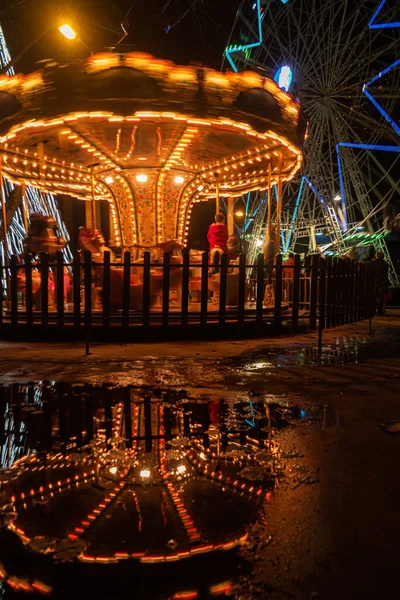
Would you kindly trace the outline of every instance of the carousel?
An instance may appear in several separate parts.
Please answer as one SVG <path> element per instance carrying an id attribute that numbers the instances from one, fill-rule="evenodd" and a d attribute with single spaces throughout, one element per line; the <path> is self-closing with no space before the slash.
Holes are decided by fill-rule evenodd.
<path id="1" fill-rule="evenodd" d="M 48 60 L 42 70 L 28 75 L 5 76 L 0 78 L 0 175 L 23 189 L 21 207 L 27 227 L 40 228 L 29 215 L 25 195 L 26 186 L 32 186 L 43 192 L 73 197 L 85 202 L 86 223 L 81 223 L 80 248 L 92 251 L 92 257 L 101 262 L 107 247 L 99 228 L 98 202 L 107 201 L 109 209 L 110 245 L 116 256 L 128 250 L 134 262 L 140 263 L 148 250 L 153 260 L 162 262 L 165 251 L 171 254 L 171 262 L 182 263 L 181 250 L 186 247 L 192 211 L 195 203 L 215 200 L 218 213 L 221 198 L 225 199 L 228 209 L 228 231 L 233 234 L 233 200 L 249 191 L 277 189 L 277 210 L 271 211 L 271 193 L 269 199 L 267 240 L 274 237 L 279 249 L 282 185 L 294 177 L 302 163 L 302 147 L 306 135 L 307 123 L 298 104 L 273 81 L 252 72 L 222 73 L 200 66 L 181 66 L 140 53 L 120 54 L 105 53 L 93 55 L 85 61 L 61 66 Z M 3 236 L 7 245 L 6 200 L 2 184 Z M 27 241 L 24 246 L 34 253 L 36 244 Z M 140 286 L 140 274 L 131 284 Z M 46 242 L 39 241 L 40 251 L 46 248 Z"/>

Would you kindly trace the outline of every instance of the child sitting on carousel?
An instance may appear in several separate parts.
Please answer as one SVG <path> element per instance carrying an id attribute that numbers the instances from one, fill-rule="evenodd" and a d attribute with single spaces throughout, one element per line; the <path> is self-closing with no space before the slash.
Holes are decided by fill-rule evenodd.
<path id="1" fill-rule="evenodd" d="M 210 263 L 215 264 L 217 259 L 217 254 L 228 253 L 227 243 L 229 236 L 225 221 L 225 216 L 219 212 L 215 216 L 215 222 L 210 225 L 208 230 L 207 237 L 209 244 L 209 251 Z"/>

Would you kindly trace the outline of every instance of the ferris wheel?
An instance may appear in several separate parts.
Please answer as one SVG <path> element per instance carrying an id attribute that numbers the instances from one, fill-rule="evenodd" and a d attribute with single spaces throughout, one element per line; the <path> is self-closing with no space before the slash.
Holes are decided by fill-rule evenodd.
<path id="1" fill-rule="evenodd" d="M 361 0 L 357 2 L 346 0 L 244 0 L 238 10 L 224 57 L 224 67 L 236 70 L 257 70 L 276 81 L 299 101 L 309 121 L 309 134 L 304 149 L 305 158 L 303 172 L 285 188 L 283 205 L 286 209 L 286 221 L 282 243 L 284 250 L 310 248 L 315 250 L 319 240 L 324 240 L 324 249 L 339 254 L 356 243 L 373 244 L 376 250 L 383 251 L 391 266 L 391 282 L 399 284 L 384 239 L 383 210 L 387 196 L 400 191 L 398 176 L 400 163 L 399 128 L 393 119 L 400 82 L 399 50 L 400 44 L 396 2 L 380 2 L 379 17 L 391 26 L 370 26 L 378 13 L 376 0 Z M 262 228 L 263 198 L 254 194 L 249 212 L 258 213 L 252 224 Z"/>

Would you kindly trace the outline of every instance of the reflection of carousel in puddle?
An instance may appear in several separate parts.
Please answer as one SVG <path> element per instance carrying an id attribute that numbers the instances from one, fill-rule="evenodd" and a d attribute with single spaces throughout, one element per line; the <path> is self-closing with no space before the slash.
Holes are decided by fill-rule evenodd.
<path id="1" fill-rule="evenodd" d="M 7 579 L 9 584 L 21 590 L 42 591 L 55 584 L 49 574 L 53 563 L 75 563 L 81 571 L 91 565 L 117 565 L 127 560 L 146 564 L 169 563 L 197 557 L 234 548 L 246 541 L 246 531 L 256 517 L 258 502 L 273 485 L 276 448 L 268 439 L 271 423 L 267 405 L 229 404 L 215 400 L 205 403 L 188 403 L 165 396 L 163 402 L 149 395 L 135 396 L 130 389 L 109 390 L 102 388 L 87 393 L 78 386 L 73 393 L 60 389 L 56 398 L 47 389 L 48 399 L 40 406 L 34 402 L 26 404 L 15 398 L 14 425 L 24 423 L 24 432 L 17 443 L 36 450 L 13 462 L 12 468 L 2 470 L 2 518 L 8 525 L 9 543 L 25 566 L 29 554 L 29 575 Z M 6 556 L 0 556 L 4 576 L 11 571 Z"/>

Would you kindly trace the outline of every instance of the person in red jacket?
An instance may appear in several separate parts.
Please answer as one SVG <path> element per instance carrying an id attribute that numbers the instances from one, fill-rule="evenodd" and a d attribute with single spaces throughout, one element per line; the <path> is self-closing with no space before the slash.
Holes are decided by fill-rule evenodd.
<path id="1" fill-rule="evenodd" d="M 208 230 L 207 239 L 209 243 L 209 249 L 210 255 L 213 248 L 219 248 L 225 253 L 227 253 L 227 241 L 229 236 L 227 228 L 225 224 L 225 216 L 221 213 L 217 213 L 215 216 L 215 222 L 210 225 Z"/>

